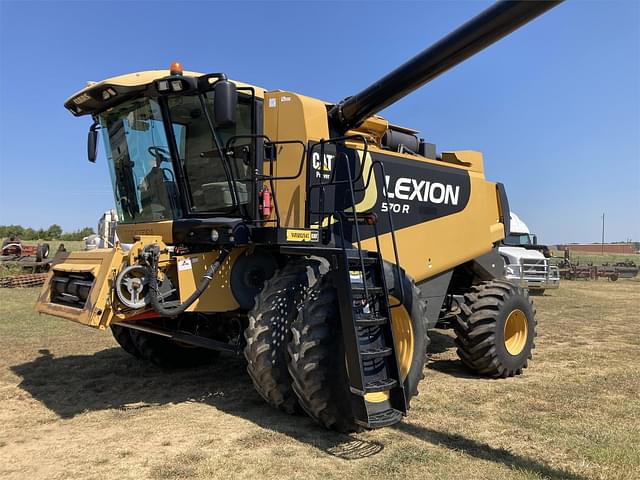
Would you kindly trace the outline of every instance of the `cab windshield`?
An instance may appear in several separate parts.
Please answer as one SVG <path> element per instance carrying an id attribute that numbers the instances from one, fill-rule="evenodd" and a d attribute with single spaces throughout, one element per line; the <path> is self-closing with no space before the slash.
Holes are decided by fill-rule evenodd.
<path id="1" fill-rule="evenodd" d="M 504 241 L 504 243 L 508 245 L 519 246 L 526 246 L 534 244 L 530 235 L 525 233 L 517 234 L 512 233 L 507 235 Z"/>
<path id="2" fill-rule="evenodd" d="M 124 223 L 139 222 L 149 222 L 167 220 L 181 216 L 181 211 L 175 174 L 169 153 L 168 140 L 162 119 L 161 110 L 157 100 L 145 98 L 127 102 L 101 115 L 100 120 L 112 182 L 120 221 Z"/>
<path id="3" fill-rule="evenodd" d="M 251 101 L 239 99 L 235 125 L 228 127 L 213 126 L 219 143 L 216 143 L 203 108 L 203 104 L 213 119 L 213 91 L 203 97 L 203 103 L 197 95 L 169 97 L 166 104 L 172 131 L 167 135 L 159 99 L 146 97 L 126 102 L 100 115 L 100 120 L 120 221 L 124 223 L 152 222 L 180 218 L 187 214 L 226 213 L 234 206 L 232 184 L 235 186 L 236 204 L 241 207 L 249 203 L 251 198 L 250 163 L 247 156 L 240 153 L 249 140 L 239 140 L 234 146 L 235 153 L 230 156 L 230 163 L 226 165 L 217 145 L 224 147 L 228 139 L 236 135 L 247 135 L 252 133 Z M 176 164 L 172 159 L 169 146 L 174 140 L 177 152 Z M 176 175 L 176 168 L 181 169 L 184 182 L 179 182 L 180 175 Z M 185 193 L 181 201 L 180 190 Z"/>

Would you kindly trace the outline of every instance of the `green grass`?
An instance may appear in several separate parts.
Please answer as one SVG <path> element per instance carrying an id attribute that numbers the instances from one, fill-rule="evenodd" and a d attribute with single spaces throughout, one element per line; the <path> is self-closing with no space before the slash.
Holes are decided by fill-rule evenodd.
<path id="1" fill-rule="evenodd" d="M 67 251 L 76 251 L 84 249 L 86 243 L 82 240 L 77 241 L 47 240 L 26 240 L 22 242 L 26 245 L 36 245 L 44 243 L 48 243 L 50 247 L 50 255 L 54 256 L 60 244 L 64 244 Z"/>

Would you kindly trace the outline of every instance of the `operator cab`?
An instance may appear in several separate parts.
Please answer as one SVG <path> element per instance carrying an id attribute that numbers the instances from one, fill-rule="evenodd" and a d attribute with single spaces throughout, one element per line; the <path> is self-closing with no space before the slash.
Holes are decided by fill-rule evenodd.
<path id="1" fill-rule="evenodd" d="M 230 218 L 250 221 L 258 217 L 256 184 L 252 173 L 263 164 L 256 156 L 258 149 L 252 147 L 262 129 L 262 99 L 256 97 L 256 88 L 230 82 L 224 74 L 201 75 L 191 72 L 184 76 L 181 64 L 173 63 L 169 72 L 149 72 L 119 77 L 92 85 L 70 98 L 64 105 L 76 116 L 91 114 L 94 120 L 89 135 L 88 148 L 89 160 L 95 160 L 97 130 L 101 130 L 121 225 L 173 221 L 178 227 L 182 220 L 192 225 L 195 220 Z"/>

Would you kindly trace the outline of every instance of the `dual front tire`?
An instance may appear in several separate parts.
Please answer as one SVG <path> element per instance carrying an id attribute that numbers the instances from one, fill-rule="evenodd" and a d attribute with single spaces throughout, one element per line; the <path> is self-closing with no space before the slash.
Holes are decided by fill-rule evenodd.
<path id="1" fill-rule="evenodd" d="M 245 351 L 249 373 L 257 390 L 269 404 L 289 413 L 302 409 L 312 418 L 327 428 L 345 432 L 358 430 L 351 407 L 351 395 L 346 367 L 337 292 L 330 274 L 320 276 L 317 271 L 307 272 L 301 276 L 311 281 L 300 285 L 300 278 L 293 272 L 305 270 L 298 267 L 289 267 L 288 271 L 279 272 L 268 282 L 256 301 L 256 306 L 249 316 L 249 327 L 246 331 L 247 347 Z M 401 374 L 408 400 L 417 394 L 417 386 L 422 377 L 428 343 L 425 304 L 413 282 L 403 274 L 403 295 L 400 294 L 400 280 L 388 269 L 387 284 L 391 297 L 390 304 L 397 304 L 402 297 L 402 304 L 392 309 L 392 324 Z M 373 403 L 387 401 L 386 391 L 367 395 L 366 400 Z M 303 297 L 290 298 L 285 292 L 296 291 L 296 285 L 304 287 Z M 294 307 L 283 311 L 278 308 L 287 305 Z"/>

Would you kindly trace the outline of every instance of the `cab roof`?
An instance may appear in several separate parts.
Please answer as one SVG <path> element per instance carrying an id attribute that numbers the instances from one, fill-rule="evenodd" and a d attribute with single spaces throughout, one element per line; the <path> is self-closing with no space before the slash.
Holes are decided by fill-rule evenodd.
<path id="1" fill-rule="evenodd" d="M 87 86 L 73 94 L 65 101 L 64 106 L 76 116 L 89 114 L 106 109 L 113 105 L 121 102 L 123 97 L 132 96 L 144 90 L 155 81 L 171 75 L 170 70 L 150 70 L 116 76 L 97 82 L 88 82 Z M 264 98 L 265 89 L 238 81 L 232 80 L 238 88 L 254 88 L 256 98 Z M 204 73 L 185 71 L 181 74 L 185 77 L 202 77 Z M 107 94 L 107 100 L 102 96 Z"/>

